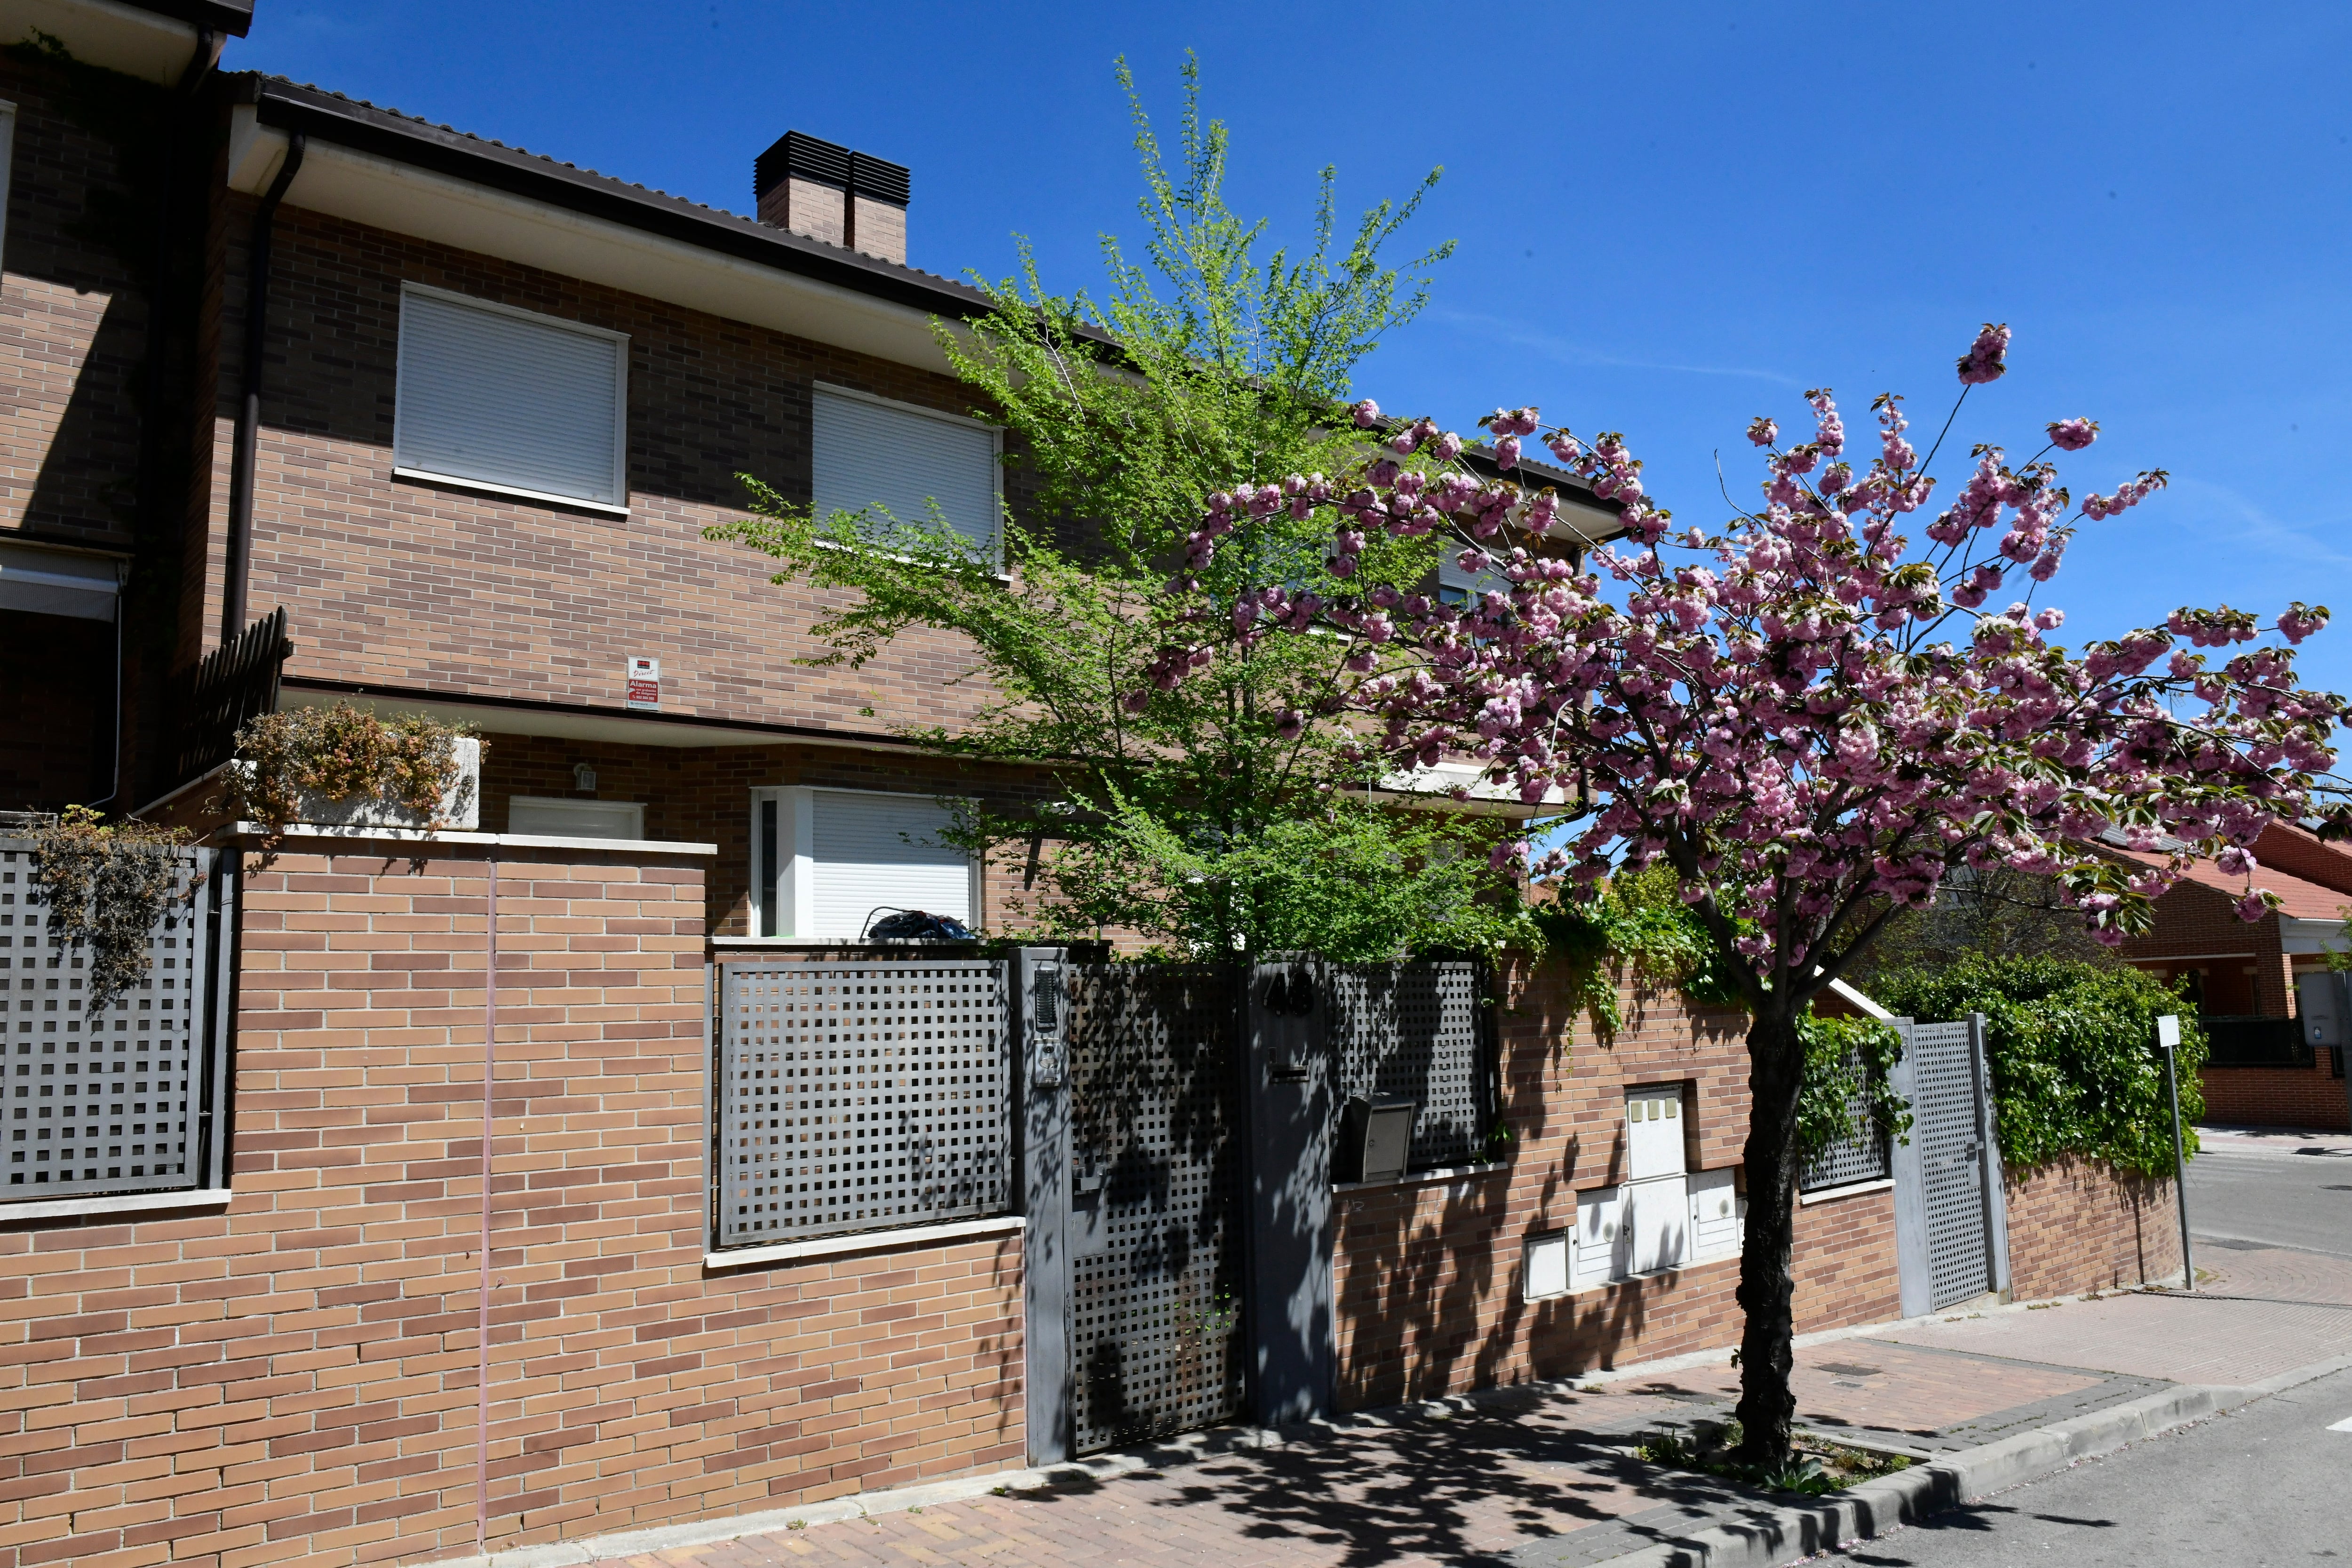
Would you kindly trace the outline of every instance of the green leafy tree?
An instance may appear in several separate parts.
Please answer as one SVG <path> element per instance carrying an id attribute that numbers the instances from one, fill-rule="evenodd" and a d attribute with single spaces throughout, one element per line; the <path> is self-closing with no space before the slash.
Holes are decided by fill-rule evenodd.
<path id="1" fill-rule="evenodd" d="M 993 308 L 964 331 L 939 326 L 940 342 L 983 415 L 1008 428 L 1008 460 L 1030 468 L 1041 516 L 1004 520 L 1005 567 L 940 516 L 894 518 L 877 508 L 822 517 L 749 475 L 753 517 L 710 531 L 773 555 L 791 577 L 855 595 L 813 629 L 826 649 L 808 662 L 859 666 L 911 627 L 961 633 L 990 698 L 971 724 L 912 731 L 937 752 L 976 761 L 1046 764 L 1062 779 L 1066 798 L 1036 816 L 973 808 L 953 831 L 985 854 L 1051 840 L 1024 919 L 1038 930 L 1071 935 L 1123 928 L 1182 952 L 1223 953 L 1309 948 L 1344 958 L 1384 957 L 1408 948 L 1489 944 L 1519 929 L 1516 900 L 1486 861 L 1492 829 L 1478 820 L 1374 805 L 1338 712 L 1339 680 L 1369 657 L 1351 638 L 1266 636 L 1338 592 L 1327 527 L 1296 520 L 1276 480 L 1362 468 L 1367 437 L 1346 416 L 1352 373 L 1385 336 L 1417 315 L 1447 243 L 1393 266 L 1383 256 L 1439 176 L 1370 209 L 1343 236 L 1326 168 L 1305 251 L 1265 254 L 1265 221 L 1242 219 L 1224 201 L 1228 132 L 1201 112 L 1195 66 L 1184 66 L 1181 145 L 1171 166 L 1121 61 L 1144 180 L 1141 253 L 1105 237 L 1106 293 L 1051 294 L 1024 246 L 1019 277 L 984 287 Z M 1248 493 L 1268 525 L 1192 574 L 1205 593 L 1179 601 L 1164 594 L 1213 496 Z M 1436 566 L 1437 545 L 1426 539 L 1386 542 L 1342 569 L 1356 581 L 1420 588 Z M 1175 660 L 1214 665 L 1214 679 L 1171 679 Z"/>

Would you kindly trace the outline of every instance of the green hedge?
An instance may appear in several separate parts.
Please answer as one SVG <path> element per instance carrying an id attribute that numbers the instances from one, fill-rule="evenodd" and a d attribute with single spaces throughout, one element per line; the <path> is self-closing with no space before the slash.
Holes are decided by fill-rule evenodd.
<path id="1" fill-rule="evenodd" d="M 2204 1110 L 2196 1070 L 2205 1060 L 2207 1043 L 2188 998 L 2146 972 L 2074 961 L 1970 954 L 1943 970 L 1900 973 L 1874 982 L 1871 995 L 1890 1012 L 1922 1022 L 1959 1021 L 1977 1011 L 1986 1015 L 2000 1154 L 2011 1171 L 2027 1171 L 2067 1153 L 2107 1161 L 2119 1170 L 2162 1175 L 2173 1170 L 2171 1123 L 2161 1055 L 2155 1046 L 2155 1019 L 2168 1012 L 2180 1016 L 2182 1038 L 2179 1049 L 2180 1107 L 2189 1152 L 2197 1150 L 2193 1124 Z"/>

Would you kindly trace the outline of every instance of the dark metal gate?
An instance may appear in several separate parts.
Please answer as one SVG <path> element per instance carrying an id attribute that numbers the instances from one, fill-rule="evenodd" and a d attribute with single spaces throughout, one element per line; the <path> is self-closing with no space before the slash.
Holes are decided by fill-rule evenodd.
<path id="1" fill-rule="evenodd" d="M 1356 965 L 1280 960 L 1257 964 L 1074 963 L 1062 949 L 1024 949 L 1013 990 L 1020 1020 L 1030 1459 L 1037 1464 L 1236 1419 L 1286 1420 L 1328 1409 L 1331 1379 L 1332 1147 L 1339 1109 L 1349 1094 L 1415 1102 L 1410 1165 L 1419 1171 L 1475 1162 L 1486 1150 L 1496 1110 L 1494 1057 L 1477 965 L 1465 962 Z"/>
<path id="2" fill-rule="evenodd" d="M 1228 966 L 1089 964 L 1069 968 L 1066 1027 L 1071 1190 L 1067 1221 L 1069 1363 L 1074 1387 L 1073 1435 L 1077 1453 L 1214 1425 L 1240 1413 L 1244 1393 L 1241 1327 L 1240 1144 L 1234 974 Z"/>

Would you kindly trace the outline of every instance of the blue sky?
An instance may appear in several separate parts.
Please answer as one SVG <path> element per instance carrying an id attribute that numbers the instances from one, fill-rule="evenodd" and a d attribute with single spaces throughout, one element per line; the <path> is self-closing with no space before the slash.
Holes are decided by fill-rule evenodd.
<path id="1" fill-rule="evenodd" d="M 1296 236 L 1323 164 L 1337 163 L 1345 212 L 1446 170 L 1412 239 L 1458 239 L 1426 315 L 1369 361 L 1360 385 L 1390 409 L 1466 424 L 1498 402 L 1532 403 L 1580 430 L 1624 430 L 1658 499 L 1689 521 L 1717 521 L 1716 452 L 1742 499 L 1754 493 L 1741 429 L 1759 411 L 1798 428 L 1804 387 L 1833 385 L 1859 434 L 1876 390 L 1907 393 L 1917 435 L 1932 435 L 1956 389 L 1951 364 L 1986 319 L 2014 329 L 2011 375 L 1974 395 L 1937 469 L 1955 487 L 1970 441 L 2000 440 L 2021 458 L 2049 418 L 2087 414 L 2105 435 L 2063 469 L 2078 496 L 2151 466 L 2171 469 L 2174 488 L 2121 521 L 2087 526 L 2042 602 L 2067 607 L 2070 636 L 2107 635 L 2188 603 L 2227 602 L 2271 615 L 2291 599 L 2333 603 L 2345 619 L 2305 647 L 2309 679 L 2352 691 L 2352 503 L 2328 474 L 2345 439 L 2352 328 L 2352 97 L 2343 90 L 2352 7 L 2315 5 L 1644 5 L 1524 7 L 810 5 L 260 0 L 253 37 L 231 47 L 227 67 L 272 70 L 737 211 L 750 210 L 751 157 L 794 127 L 911 165 L 910 260 L 943 274 L 1010 272 L 1016 232 L 1033 239 L 1053 288 L 1094 287 L 1098 233 L 1134 234 L 1137 180 L 1112 58 L 1126 53 L 1171 133 L 1182 51 L 1199 52 L 1208 108 L 1234 129 L 1233 205 Z"/>

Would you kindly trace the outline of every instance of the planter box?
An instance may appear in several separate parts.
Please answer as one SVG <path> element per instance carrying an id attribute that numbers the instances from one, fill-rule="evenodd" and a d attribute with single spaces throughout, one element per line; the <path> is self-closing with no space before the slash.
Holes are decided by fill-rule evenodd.
<path id="1" fill-rule="evenodd" d="M 421 830 L 432 826 L 434 817 L 420 816 L 384 797 L 358 795 L 335 800 L 304 792 L 298 796 L 296 821 L 312 826 L 373 828 L 393 827 Z M 480 774 L 481 743 L 478 738 L 463 737 L 452 742 L 458 770 L 436 815 L 443 831 L 478 832 L 480 816 Z M 240 761 L 229 764 L 234 769 L 250 769 L 251 763 Z"/>

